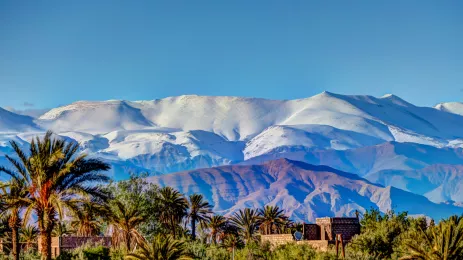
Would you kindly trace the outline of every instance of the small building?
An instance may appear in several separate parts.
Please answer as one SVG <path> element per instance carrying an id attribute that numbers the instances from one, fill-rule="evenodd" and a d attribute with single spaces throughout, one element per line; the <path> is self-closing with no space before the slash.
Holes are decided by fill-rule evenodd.
<path id="1" fill-rule="evenodd" d="M 357 234 L 360 234 L 360 226 L 359 219 L 355 217 L 325 217 L 323 218 L 317 218 L 315 224 L 304 224 L 303 229 L 303 237 L 301 241 L 296 241 L 292 234 L 282 234 L 262 235 L 260 239 L 264 242 L 267 241 L 273 246 L 294 242 L 298 244 L 309 244 L 314 248 L 323 251 L 328 251 L 328 245 L 334 243 L 337 235 L 342 235 L 343 241 L 348 242 Z"/>
<path id="2" fill-rule="evenodd" d="M 356 234 L 360 234 L 360 226 L 359 219 L 355 217 L 326 217 L 322 218 L 316 218 L 316 225 L 320 227 L 320 240 L 325 240 L 334 241 L 337 234 L 341 234 L 344 241 L 348 241 L 352 239 Z"/>
<path id="3" fill-rule="evenodd" d="M 52 237 L 51 245 L 52 257 L 55 258 L 59 256 L 63 251 L 70 251 L 81 246 L 90 244 L 91 245 L 101 245 L 107 247 L 111 247 L 111 237 L 95 236 L 88 237 L 70 236 L 63 236 L 59 237 Z M 41 244 L 39 240 L 38 244 L 40 252 L 40 249 Z"/>

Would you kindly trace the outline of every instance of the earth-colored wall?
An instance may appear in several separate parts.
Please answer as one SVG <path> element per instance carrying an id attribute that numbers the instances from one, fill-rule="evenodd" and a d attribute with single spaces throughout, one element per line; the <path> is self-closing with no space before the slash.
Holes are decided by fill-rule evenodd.
<path id="1" fill-rule="evenodd" d="M 52 257 L 54 258 L 60 255 L 62 251 L 74 249 L 83 245 L 88 244 L 102 245 L 107 247 L 111 247 L 111 237 L 88 237 L 66 236 L 61 237 L 52 237 L 51 245 Z M 40 240 L 38 246 L 40 251 Z"/>

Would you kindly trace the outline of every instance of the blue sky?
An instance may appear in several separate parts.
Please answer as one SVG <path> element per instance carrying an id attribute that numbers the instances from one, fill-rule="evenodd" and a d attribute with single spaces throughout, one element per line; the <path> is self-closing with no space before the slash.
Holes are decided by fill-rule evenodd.
<path id="1" fill-rule="evenodd" d="M 441 101 L 463 101 L 463 1 L 265 1 L 261 0 L 245 1 L 102 1 L 7 1 L 0 1 L 0 106 L 12 106 L 19 109 L 51 107 L 79 100 L 99 100 L 116 99 L 139 100 L 186 94 L 251 96 L 278 99 L 304 98 L 326 90 L 336 93 L 382 95 L 390 92 L 418 105 L 433 105 Z"/>

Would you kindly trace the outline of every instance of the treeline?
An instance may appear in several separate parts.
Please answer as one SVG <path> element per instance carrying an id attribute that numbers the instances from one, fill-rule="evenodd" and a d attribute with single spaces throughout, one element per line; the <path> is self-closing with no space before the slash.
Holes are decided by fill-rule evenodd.
<path id="1" fill-rule="evenodd" d="M 1 211 L 0 232 L 4 246 L 10 245 L 10 255 L 3 257 L 14 259 L 51 259 L 51 237 L 67 235 L 86 236 L 111 236 L 112 248 L 108 249 L 100 245 L 86 245 L 71 252 L 62 253 L 59 259 L 246 259 L 338 259 L 333 251 L 324 253 L 318 252 L 308 246 L 290 244 L 271 249 L 270 245 L 261 243 L 259 238 L 261 234 L 292 233 L 302 228 L 301 224 L 292 222 L 278 207 L 269 206 L 259 209 L 244 208 L 227 217 L 213 213 L 211 204 L 200 194 L 185 195 L 170 187 L 162 187 L 146 182 L 143 175 L 133 175 L 126 181 L 112 182 L 104 172 L 110 167 L 104 162 L 78 153 L 79 145 L 53 138 L 50 132 L 42 138 L 33 139 L 29 151 L 23 151 L 16 142 L 10 142 L 16 157 L 7 157 L 11 165 L 0 167 L 0 172 L 9 176 L 10 180 L 1 184 L 0 207 Z M 454 216 L 436 224 L 423 218 L 409 218 L 405 212 L 397 214 L 392 211 L 385 214 L 373 209 L 364 213 L 361 219 L 361 233 L 348 244 L 346 251 L 348 259 L 463 259 L 463 217 Z M 39 240 L 40 252 L 36 245 Z"/>

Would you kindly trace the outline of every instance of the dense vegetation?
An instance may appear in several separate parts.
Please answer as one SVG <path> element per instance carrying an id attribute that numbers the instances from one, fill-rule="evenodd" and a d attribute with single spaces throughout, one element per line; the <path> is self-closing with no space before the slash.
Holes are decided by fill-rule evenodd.
<path id="1" fill-rule="evenodd" d="M 0 234 L 5 246 L 9 246 L 10 255 L 0 257 L 15 259 L 51 259 L 50 237 L 71 234 L 79 236 L 91 236 L 106 235 L 112 237 L 112 248 L 106 248 L 101 245 L 85 245 L 73 251 L 61 254 L 59 259 L 216 259 L 337 259 L 334 250 L 324 253 L 318 252 L 306 245 L 289 244 L 275 248 L 260 242 L 259 236 L 263 234 L 290 233 L 301 229 L 301 225 L 292 222 L 277 206 L 267 206 L 261 209 L 245 208 L 228 217 L 212 213 L 212 207 L 199 193 L 187 196 L 169 187 L 161 187 L 145 182 L 145 174 L 131 176 L 129 180 L 112 183 L 104 173 L 110 167 L 103 162 L 78 153 L 78 145 L 53 138 L 50 132 L 43 138 L 34 140 L 29 151 L 22 151 L 16 143 L 10 142 L 17 156 L 8 158 L 13 168 L 0 167 L 0 171 L 10 177 L 10 181 L 2 183 L 0 187 L 0 205 L 1 209 Z M 411 218 L 404 212 L 400 213 L 390 212 L 383 214 L 374 208 L 361 215 L 361 234 L 355 237 L 346 248 L 347 259 L 463 259 L 463 218 L 456 215 L 436 224 L 423 218 Z M 37 246 L 40 237 L 41 251 Z"/>

